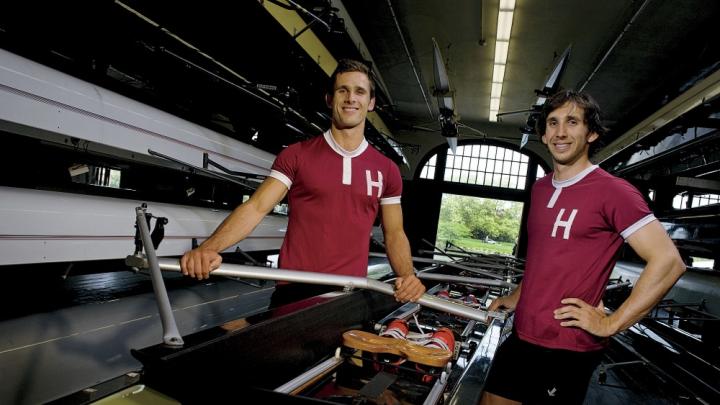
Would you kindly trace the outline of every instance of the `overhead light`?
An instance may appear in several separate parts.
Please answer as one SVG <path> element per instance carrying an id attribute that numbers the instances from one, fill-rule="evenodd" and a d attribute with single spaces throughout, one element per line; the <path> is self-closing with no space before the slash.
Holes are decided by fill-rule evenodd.
<path id="1" fill-rule="evenodd" d="M 492 94 L 491 98 L 499 98 L 501 94 L 502 90 L 503 84 L 502 82 L 493 82 L 492 85 L 491 94 Z"/>
<path id="2" fill-rule="evenodd" d="M 501 65 L 495 64 L 494 67 L 493 73 L 493 77 L 492 82 L 502 83 L 504 79 L 505 65 Z"/>
<path id="3" fill-rule="evenodd" d="M 490 106 L 491 110 L 499 111 L 500 98 L 498 97 L 491 97 L 490 102 Z"/>
<path id="4" fill-rule="evenodd" d="M 509 11 L 500 9 L 498 17 L 498 23 L 496 39 L 506 41 L 510 41 L 510 36 L 513 18 L 514 11 L 512 10 Z"/>
<path id="5" fill-rule="evenodd" d="M 494 64 L 499 65 L 505 66 L 507 62 L 507 57 L 509 44 L 509 40 L 497 40 L 496 43 L 495 55 Z"/>
<path id="6" fill-rule="evenodd" d="M 489 120 L 493 122 L 497 122 L 497 116 L 499 109 L 506 66 L 515 7 L 515 0 L 500 0 L 500 4 L 498 16 L 496 39 L 495 54 L 493 68 L 493 75 L 491 87 L 490 109 Z"/>

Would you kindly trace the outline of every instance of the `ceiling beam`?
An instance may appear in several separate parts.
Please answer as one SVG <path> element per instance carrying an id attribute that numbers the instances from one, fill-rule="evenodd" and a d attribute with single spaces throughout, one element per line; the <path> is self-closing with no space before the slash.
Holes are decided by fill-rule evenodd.
<path id="1" fill-rule="evenodd" d="M 343 19 L 346 31 L 348 35 L 356 46 L 360 54 L 364 60 L 372 64 L 373 68 L 373 73 L 377 83 L 382 89 L 390 105 L 394 105 L 395 104 L 380 71 L 355 24 L 341 0 L 331 0 L 331 6 L 338 9 L 337 13 L 339 17 Z"/>
<path id="2" fill-rule="evenodd" d="M 320 67 L 329 77 L 338 65 L 337 60 L 314 33 L 310 30 L 306 30 L 300 35 L 294 39 L 301 47 Z M 307 24 L 296 11 L 283 8 L 269 1 L 262 1 L 261 6 L 272 15 L 290 35 L 294 37 L 297 33 L 306 28 Z M 392 133 L 378 114 L 373 111 L 369 111 L 367 117 L 368 121 L 384 136 L 390 136 Z"/>

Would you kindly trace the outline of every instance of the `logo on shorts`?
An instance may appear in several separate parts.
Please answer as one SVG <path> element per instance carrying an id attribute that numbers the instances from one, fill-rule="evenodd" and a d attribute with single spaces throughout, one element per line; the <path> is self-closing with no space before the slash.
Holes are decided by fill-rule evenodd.
<path id="1" fill-rule="evenodd" d="M 553 397 L 555 396 L 557 390 L 556 387 L 553 387 L 552 390 L 547 390 L 548 396 Z"/>

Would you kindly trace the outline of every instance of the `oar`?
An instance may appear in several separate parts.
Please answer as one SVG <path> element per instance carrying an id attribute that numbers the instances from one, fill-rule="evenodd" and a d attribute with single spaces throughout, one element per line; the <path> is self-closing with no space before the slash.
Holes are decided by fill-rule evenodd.
<path id="1" fill-rule="evenodd" d="M 348 289 L 355 288 L 366 289 L 393 296 L 395 291 L 392 285 L 372 279 L 358 277 L 280 269 L 273 269 L 233 264 L 222 264 L 219 268 L 211 272 L 211 275 L 270 280 L 323 285 L 331 285 L 344 287 Z M 501 312 L 489 312 L 471 308 L 430 295 L 424 294 L 416 303 L 426 307 L 482 322 L 487 322 L 488 316 L 494 318 L 505 319 L 507 313 Z M 181 272 L 179 261 L 175 259 L 159 258 L 158 263 L 161 270 Z"/>

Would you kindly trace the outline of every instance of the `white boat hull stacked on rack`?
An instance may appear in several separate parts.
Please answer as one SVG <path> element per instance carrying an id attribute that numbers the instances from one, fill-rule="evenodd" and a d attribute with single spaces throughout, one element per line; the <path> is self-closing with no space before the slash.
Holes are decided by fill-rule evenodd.
<path id="1" fill-rule="evenodd" d="M 135 228 L 131 225 L 136 208 L 141 202 L 123 199 L 5 187 L 0 188 L 0 265 L 111 259 L 124 259 L 134 248 Z M 152 203 L 153 215 L 171 219 L 165 227 L 165 236 L 158 250 L 158 254 L 164 256 L 181 255 L 191 247 L 193 237 L 202 242 L 226 216 L 228 212 L 205 208 L 158 203 Z M 237 247 L 245 251 L 262 251 L 278 249 L 282 242 L 287 221 L 285 217 L 268 216 L 247 239 L 227 250 L 232 251 Z"/>
<path id="2" fill-rule="evenodd" d="M 81 146 L 87 150 L 109 151 L 137 159 L 148 156 L 148 148 L 195 166 L 202 166 L 204 152 L 209 153 L 209 158 L 234 171 L 264 175 L 268 174 L 274 155 L 157 109 L 0 49 L 0 129 L 59 143 L 69 143 L 69 137 L 91 142 Z"/>
<path id="3" fill-rule="evenodd" d="M 124 159 L 133 162 L 175 168 L 179 165 L 149 155 L 148 150 L 156 151 L 193 166 L 202 166 L 204 152 L 213 161 L 232 171 L 258 175 L 268 175 L 274 155 L 157 109 L 0 49 L 0 130 L 40 140 L 50 144 L 75 145 L 85 151 Z M 208 236 L 229 212 L 189 206 L 8 187 L 0 187 L 0 265 L 29 263 L 122 258 L 132 249 L 134 232 L 132 225 L 136 207 L 142 202 L 149 202 L 155 215 L 171 218 L 158 253 L 162 255 L 179 255 L 190 248 L 192 237 L 200 242 Z M 246 251 L 280 249 L 287 222 L 286 217 L 269 216 L 239 247 Z"/>

